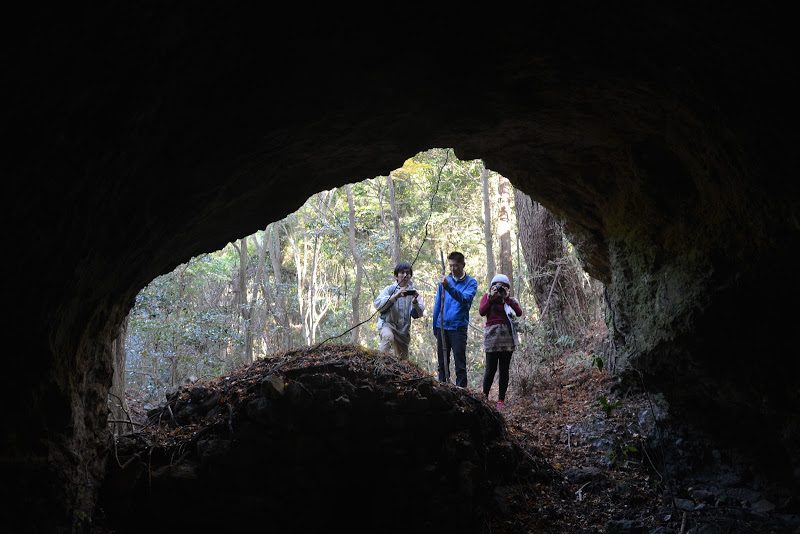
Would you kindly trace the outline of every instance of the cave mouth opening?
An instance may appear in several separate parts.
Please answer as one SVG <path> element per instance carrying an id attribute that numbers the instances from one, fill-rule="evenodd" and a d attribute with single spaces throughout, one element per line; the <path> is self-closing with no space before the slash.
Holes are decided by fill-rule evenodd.
<path id="1" fill-rule="evenodd" d="M 483 348 L 483 318 L 478 315 L 478 303 L 495 273 L 508 273 L 514 294 L 525 311 L 521 326 L 523 358 L 514 360 L 512 374 L 523 374 L 547 362 L 547 353 L 575 344 L 589 332 L 605 335 L 603 283 L 588 276 L 560 220 L 479 160 L 459 160 L 453 149 L 433 149 L 418 153 L 386 175 L 316 193 L 292 213 L 213 252 L 197 255 L 168 273 L 159 276 L 139 292 L 114 347 L 115 370 L 109 401 L 113 421 L 121 421 L 133 411 L 141 415 L 183 385 L 213 378 L 272 354 L 326 342 L 349 342 L 376 349 L 380 343 L 373 300 L 388 285 L 394 284 L 393 265 L 401 261 L 413 264 L 413 283 L 427 312 L 412 323 L 409 357 L 414 364 L 434 376 L 437 368 L 436 341 L 432 334 L 431 314 L 443 264 L 452 250 L 464 253 L 467 273 L 478 281 L 478 291 L 471 308 L 467 344 L 469 386 L 478 391 L 485 363 Z M 542 311 L 550 318 L 540 323 Z"/>
<path id="2" fill-rule="evenodd" d="M 520 325 L 521 343 L 511 378 L 545 362 L 546 355 L 537 351 L 548 342 L 554 351 L 577 346 L 588 329 L 596 336 L 598 324 L 604 326 L 602 284 L 584 272 L 575 250 L 558 220 L 498 173 L 488 170 L 480 160 L 459 161 L 451 149 L 430 149 L 414 156 L 387 175 L 315 193 L 297 211 L 215 251 L 200 255 L 155 279 L 139 293 L 124 328 L 123 353 L 126 357 L 126 393 L 117 397 L 137 400 L 144 412 L 167 395 L 174 399 L 184 385 L 197 383 L 299 347 L 309 347 L 347 332 L 351 325 L 358 261 L 363 262 L 359 296 L 359 321 L 365 321 L 358 338 L 348 335 L 345 340 L 377 349 L 373 300 L 382 288 L 392 284 L 394 257 L 413 264 L 413 278 L 426 303 L 427 313 L 413 324 L 410 360 L 424 373 L 435 376 L 436 358 L 430 311 L 443 260 L 454 249 L 466 255 L 466 272 L 478 280 L 478 293 L 471 309 L 467 354 L 471 393 L 479 391 L 483 372 L 482 321 L 476 305 L 494 273 L 507 272 L 514 292 L 526 311 Z M 156 478 L 170 481 L 167 492 L 182 492 L 188 510 L 196 509 L 193 467 L 160 466 Z M 529 267 L 521 225 L 542 224 L 539 234 L 550 240 L 535 251 L 552 255 L 536 268 Z M 199 446 L 203 459 L 209 448 L 231 446 L 205 440 Z M 467 455 L 474 442 L 447 444 Z M 334 471 L 337 477 L 352 485 L 352 473 Z M 389 470 L 389 480 L 407 480 L 407 475 Z M 547 309 L 557 320 L 546 324 L 541 319 Z M 248 339 L 249 321 L 261 340 Z M 376 439 L 362 428 L 361 442 Z M 367 478 L 376 485 L 386 480 L 374 474 Z M 241 458 L 237 468 L 244 473 L 247 458 Z M 326 309 L 314 324 L 313 311 Z M 591 367 L 592 361 L 588 355 L 579 364 Z M 315 294 L 328 300 L 321 304 L 311 299 Z M 182 424 L 184 414 L 175 409 L 176 420 Z M 517 213 L 518 206 L 527 211 L 527 220 Z M 398 439 L 389 428 L 388 444 Z M 421 426 L 432 414 L 416 418 Z M 105 501 L 116 510 L 127 506 Z M 329 453 L 315 450 L 319 458 Z M 433 449 L 441 445 L 431 438 Z M 110 471 L 117 471 L 112 458 Z M 199 357 L 189 358 L 192 349 Z"/>

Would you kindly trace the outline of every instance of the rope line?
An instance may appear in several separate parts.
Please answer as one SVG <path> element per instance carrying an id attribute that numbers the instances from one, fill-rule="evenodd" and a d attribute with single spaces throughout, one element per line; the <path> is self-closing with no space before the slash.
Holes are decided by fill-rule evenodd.
<path id="1" fill-rule="evenodd" d="M 425 225 L 424 234 L 416 253 L 414 259 L 411 263 L 412 268 L 418 259 L 421 249 L 427 239 L 429 225 L 433 212 L 433 203 L 438 193 L 439 186 L 441 179 L 441 174 L 444 168 L 449 161 L 450 150 L 447 149 L 445 160 L 437 172 L 437 178 L 434 191 L 429 203 L 429 214 Z M 372 315 L 363 321 L 351 327 L 340 334 L 329 337 L 320 342 L 312 348 L 306 350 L 316 350 L 325 343 L 331 340 L 339 338 L 350 332 L 373 319 L 373 318 L 382 311 L 378 308 Z M 393 289 L 392 294 L 396 290 L 397 284 Z"/>

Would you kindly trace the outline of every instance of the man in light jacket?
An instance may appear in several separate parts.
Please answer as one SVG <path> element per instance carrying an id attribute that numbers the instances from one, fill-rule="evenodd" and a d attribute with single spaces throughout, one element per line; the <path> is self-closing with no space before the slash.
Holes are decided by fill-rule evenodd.
<path id="1" fill-rule="evenodd" d="M 390 353 L 393 347 L 398 358 L 407 360 L 409 351 L 411 318 L 421 318 L 424 312 L 424 303 L 422 297 L 413 286 L 411 279 L 413 275 L 412 266 L 406 262 L 396 264 L 394 271 L 396 283 L 386 286 L 374 302 L 375 308 L 381 312 L 377 325 L 380 336 L 379 352 Z"/>

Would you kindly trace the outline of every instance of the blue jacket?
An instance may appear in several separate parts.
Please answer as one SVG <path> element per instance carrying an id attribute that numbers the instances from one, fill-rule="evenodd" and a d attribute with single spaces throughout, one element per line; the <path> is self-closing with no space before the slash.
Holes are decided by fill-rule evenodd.
<path id="1" fill-rule="evenodd" d="M 444 330 L 456 330 L 462 328 L 466 328 L 469 322 L 469 310 L 477 291 L 477 281 L 469 275 L 465 275 L 461 280 L 457 280 L 450 274 L 448 284 L 445 288 L 444 309 Z M 440 328 L 440 314 L 442 284 L 439 284 L 437 291 L 433 310 L 432 325 L 435 331 Z"/>

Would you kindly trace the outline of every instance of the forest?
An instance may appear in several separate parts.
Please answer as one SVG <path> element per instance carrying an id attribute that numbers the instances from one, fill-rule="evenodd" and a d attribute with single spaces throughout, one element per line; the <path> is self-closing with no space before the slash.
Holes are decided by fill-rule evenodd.
<path id="1" fill-rule="evenodd" d="M 602 284 L 585 273 L 559 220 L 480 161 L 458 161 L 451 149 L 432 149 L 416 155 L 388 174 L 315 194 L 296 212 L 222 248 L 196 257 L 154 280 L 140 292 L 114 347 L 116 370 L 110 406 L 121 415 L 119 403 L 126 395 L 150 406 L 163 400 L 165 394 L 186 383 L 221 376 L 242 365 L 292 349 L 330 342 L 359 344 L 372 349 L 378 346 L 374 299 L 385 286 L 394 282 L 393 266 L 402 260 L 413 264 L 413 282 L 420 292 L 429 312 L 413 323 L 410 360 L 421 369 L 435 375 L 437 351 L 431 323 L 434 294 L 443 269 L 442 257 L 455 250 L 466 255 L 466 272 L 478 280 L 478 293 L 470 313 L 467 354 L 469 387 L 478 387 L 483 370 L 482 323 L 476 306 L 494 273 L 504 273 L 512 280 L 512 292 L 526 312 L 520 321 L 521 343 L 512 362 L 512 387 L 525 387 L 531 374 L 557 350 L 572 346 L 590 324 L 603 321 Z"/>

